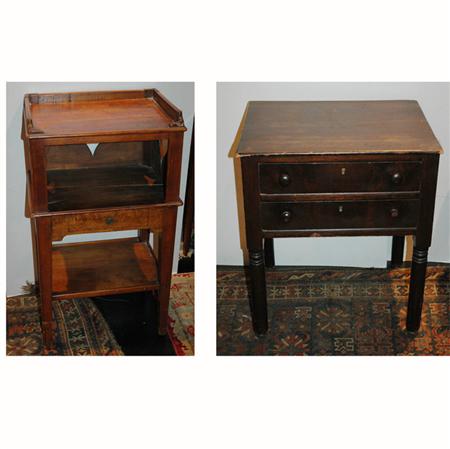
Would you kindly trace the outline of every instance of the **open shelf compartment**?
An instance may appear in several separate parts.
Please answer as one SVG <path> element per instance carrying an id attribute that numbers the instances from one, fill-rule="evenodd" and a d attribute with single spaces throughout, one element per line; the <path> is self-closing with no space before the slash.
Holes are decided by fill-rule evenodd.
<path id="1" fill-rule="evenodd" d="M 94 152 L 85 144 L 49 146 L 47 150 L 47 179 L 48 211 L 54 211 L 75 210 L 97 208 L 138 205 L 143 204 L 156 204 L 164 201 L 164 178 L 163 174 L 165 164 L 164 141 L 150 141 L 99 143 Z"/>
<path id="2" fill-rule="evenodd" d="M 64 299 L 82 297 L 89 297 L 132 292 L 157 290 L 159 286 L 157 263 L 151 247 L 148 243 L 140 241 L 136 238 L 110 240 L 54 245 L 52 252 L 52 290 L 54 299 Z"/>

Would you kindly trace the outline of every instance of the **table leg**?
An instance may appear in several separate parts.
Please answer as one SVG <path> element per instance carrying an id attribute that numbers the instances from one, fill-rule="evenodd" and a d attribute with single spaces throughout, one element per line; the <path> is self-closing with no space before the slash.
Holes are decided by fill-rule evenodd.
<path id="1" fill-rule="evenodd" d="M 37 296 L 39 293 L 39 271 L 38 252 L 36 231 L 36 223 L 35 225 L 36 220 L 34 218 L 30 218 L 31 233 L 32 243 L 33 263 L 34 273 L 34 292 Z"/>
<path id="2" fill-rule="evenodd" d="M 403 262 L 404 251 L 405 237 L 403 236 L 393 236 L 392 243 L 391 260 L 389 264 L 388 262 L 388 267 L 390 268 L 394 268 L 400 266 Z"/>
<path id="3" fill-rule="evenodd" d="M 249 256 L 249 266 L 248 268 L 250 280 L 250 304 L 252 315 L 253 328 L 256 335 L 265 335 L 268 329 L 268 319 L 266 289 L 265 268 L 265 257 L 264 252 L 268 255 L 266 263 L 273 263 L 273 239 L 264 239 L 259 220 L 260 212 L 260 199 L 258 187 L 259 183 L 258 166 L 257 160 L 252 158 L 241 158 L 240 163 L 242 171 L 242 189 L 243 194 L 245 215 L 246 245 Z"/>
<path id="4" fill-rule="evenodd" d="M 423 158 L 423 169 L 421 191 L 421 203 L 419 212 L 412 259 L 410 284 L 407 315 L 406 326 L 407 331 L 414 332 L 418 331 L 420 327 L 427 265 L 428 250 L 431 245 L 433 220 L 438 169 L 439 155 L 434 154 Z"/>
<path id="5" fill-rule="evenodd" d="M 415 332 L 420 328 L 423 300 L 425 281 L 427 264 L 428 248 L 422 249 L 415 246 L 413 252 L 411 271 L 409 297 L 407 315 L 407 323 L 406 327 L 408 331 Z"/>
<path id="6" fill-rule="evenodd" d="M 158 237 L 158 254 L 159 276 L 160 287 L 158 295 L 159 301 L 159 334 L 164 336 L 167 332 L 168 310 L 170 295 L 174 246 L 177 209 L 174 207 L 168 209 L 166 212 L 164 229 Z"/>
<path id="7" fill-rule="evenodd" d="M 274 247 L 273 238 L 265 238 L 264 241 L 264 254 L 265 266 L 268 268 L 273 268 L 275 265 L 274 251 Z"/>
<path id="8" fill-rule="evenodd" d="M 249 269 L 251 293 L 251 305 L 254 331 L 258 335 L 264 335 L 268 329 L 267 308 L 266 285 L 264 259 L 264 255 L 262 250 L 249 250 Z"/>
<path id="9" fill-rule="evenodd" d="M 52 312 L 52 252 L 51 229 L 51 222 L 49 217 L 36 218 L 37 241 L 37 245 L 39 272 L 39 288 L 40 304 L 41 322 L 43 334 L 43 340 L 45 348 L 51 348 L 55 346 L 54 323 Z"/>

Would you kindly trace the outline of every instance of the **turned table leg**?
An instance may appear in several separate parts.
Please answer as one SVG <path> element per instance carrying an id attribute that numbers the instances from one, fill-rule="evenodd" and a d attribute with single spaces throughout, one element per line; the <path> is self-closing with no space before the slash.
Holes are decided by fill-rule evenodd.
<path id="1" fill-rule="evenodd" d="M 405 237 L 403 236 L 393 236 L 392 243 L 391 260 L 389 264 L 388 262 L 388 267 L 390 268 L 394 268 L 400 266 L 403 262 L 405 239 Z"/>
<path id="2" fill-rule="evenodd" d="M 158 254 L 159 276 L 160 287 L 158 296 L 159 298 L 159 334 L 164 336 L 167 332 L 168 310 L 170 295 L 170 291 L 172 272 L 174 247 L 175 231 L 177 212 L 177 208 L 168 208 L 165 217 L 164 229 L 158 237 Z"/>
<path id="3" fill-rule="evenodd" d="M 251 289 L 250 294 L 251 299 L 253 326 L 254 330 L 257 335 L 262 335 L 266 333 L 268 329 L 267 306 L 265 273 L 264 258 L 263 250 L 249 250 L 249 265 L 250 285 Z"/>
<path id="4" fill-rule="evenodd" d="M 423 171 L 421 190 L 421 197 L 422 197 L 415 237 L 412 261 L 406 327 L 407 331 L 414 332 L 419 330 L 421 322 L 422 308 L 424 297 L 425 283 L 428 254 L 428 250 L 431 245 L 433 220 L 435 200 L 439 155 L 433 154 L 423 160 Z"/>
<path id="5" fill-rule="evenodd" d="M 51 222 L 49 217 L 36 218 L 37 243 L 39 282 L 40 312 L 44 346 L 48 348 L 54 347 L 55 343 L 54 326 L 55 328 L 52 312 L 52 252 L 51 229 Z"/>
<path id="6" fill-rule="evenodd" d="M 407 315 L 407 330 L 411 332 L 416 332 L 420 327 L 423 301 L 425 282 L 427 264 L 428 248 L 423 249 L 414 247 L 412 260 L 409 295 Z"/>
<path id="7" fill-rule="evenodd" d="M 275 265 L 274 251 L 274 247 L 273 238 L 265 238 L 264 241 L 264 256 L 265 266 L 268 268 L 273 268 Z"/>

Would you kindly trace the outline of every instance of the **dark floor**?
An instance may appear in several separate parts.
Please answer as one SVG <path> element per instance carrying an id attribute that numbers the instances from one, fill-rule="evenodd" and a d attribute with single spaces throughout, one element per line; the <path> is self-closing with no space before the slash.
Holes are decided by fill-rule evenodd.
<path id="1" fill-rule="evenodd" d="M 100 311 L 107 322 L 117 341 L 126 355 L 175 355 L 173 347 L 168 336 L 159 336 L 157 327 L 158 319 L 158 302 L 150 294 L 138 293 L 92 298 L 97 307 Z"/>
<path id="2" fill-rule="evenodd" d="M 194 272 L 195 270 L 194 265 L 195 267 L 194 254 L 193 252 L 190 257 L 180 257 L 178 264 L 178 273 L 187 273 Z"/>
<path id="3" fill-rule="evenodd" d="M 97 307 L 100 311 L 107 322 L 117 341 L 126 355 L 175 355 L 173 347 L 168 336 L 160 336 L 157 329 L 158 317 L 158 302 L 151 294 L 137 293 L 131 294 L 92 298 Z M 178 264 L 178 273 L 194 272 L 194 254 L 189 257 L 181 257 Z"/>

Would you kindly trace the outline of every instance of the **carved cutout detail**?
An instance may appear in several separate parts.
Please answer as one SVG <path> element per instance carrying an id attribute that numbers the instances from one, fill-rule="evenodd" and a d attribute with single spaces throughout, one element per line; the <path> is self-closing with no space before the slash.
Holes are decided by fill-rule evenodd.
<path id="1" fill-rule="evenodd" d="M 169 123 L 169 127 L 184 127 L 184 122 L 183 117 L 179 117 L 178 120 L 173 120 Z"/>
<path id="2" fill-rule="evenodd" d="M 95 152 L 99 144 L 100 143 L 89 143 L 87 144 L 86 144 L 91 152 L 92 156 L 96 155 L 95 154 Z"/>

